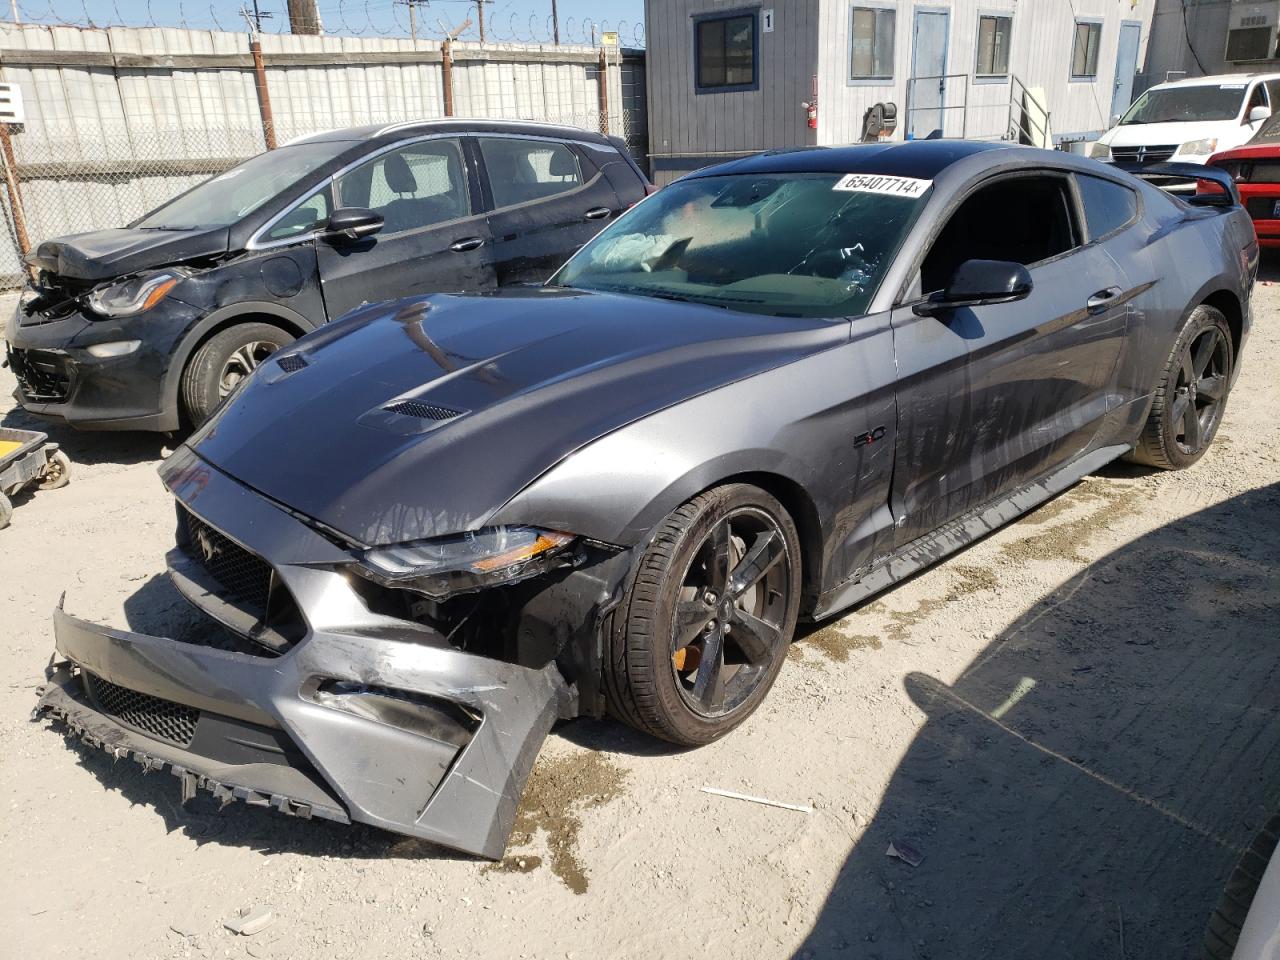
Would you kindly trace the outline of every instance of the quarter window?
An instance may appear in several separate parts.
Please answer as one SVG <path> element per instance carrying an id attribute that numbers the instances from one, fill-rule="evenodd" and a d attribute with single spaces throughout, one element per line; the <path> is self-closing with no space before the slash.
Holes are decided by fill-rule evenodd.
<path id="1" fill-rule="evenodd" d="M 1075 25 L 1072 58 L 1071 79 L 1095 80 L 1098 72 L 1098 58 L 1102 27 L 1101 23 L 1076 21 Z"/>
<path id="2" fill-rule="evenodd" d="M 576 188 L 583 183 L 578 157 L 564 144 L 533 140 L 509 139 L 482 137 L 479 141 L 496 207 L 504 207 L 547 198 Z"/>
<path id="3" fill-rule="evenodd" d="M 331 212 L 330 192 L 327 185 L 301 202 L 282 217 L 268 232 L 265 239 L 271 241 L 288 239 L 309 233 L 328 222 Z"/>
<path id="4" fill-rule="evenodd" d="M 370 208 L 385 217 L 384 235 L 414 229 L 468 216 L 472 211 L 459 141 L 450 139 L 435 139 L 411 144 L 385 153 L 344 175 L 337 183 L 340 206 Z"/>
<path id="5" fill-rule="evenodd" d="M 1005 16 L 992 16 L 984 15 L 979 17 L 978 41 L 976 75 L 980 77 L 1002 77 L 1008 74 L 1012 17 Z"/>
<path id="6" fill-rule="evenodd" d="M 851 11 L 851 26 L 850 79 L 858 80 L 869 79 L 891 81 L 893 77 L 895 27 L 895 10 L 887 8 L 854 6 Z"/>
<path id="7" fill-rule="evenodd" d="M 1090 238 L 1094 240 L 1109 234 L 1131 222 L 1137 216 L 1137 196 L 1132 190 L 1103 178 L 1086 175 L 1077 175 L 1076 179 L 1080 191 Z"/>
<path id="8" fill-rule="evenodd" d="M 754 14 L 700 19 L 695 23 L 696 39 L 695 43 L 697 84 L 699 88 L 711 89 L 749 86 L 756 83 L 756 19 Z"/>

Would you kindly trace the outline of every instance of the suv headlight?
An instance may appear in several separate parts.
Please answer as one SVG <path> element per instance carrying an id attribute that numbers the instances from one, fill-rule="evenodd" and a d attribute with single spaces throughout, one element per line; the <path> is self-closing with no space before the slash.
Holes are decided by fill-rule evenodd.
<path id="1" fill-rule="evenodd" d="M 1100 141 L 1098 141 L 1092 144 L 1089 155 L 1092 159 L 1105 161 L 1109 161 L 1113 158 L 1110 146 Z"/>
<path id="2" fill-rule="evenodd" d="M 185 276 L 175 270 L 136 277 L 96 289 L 86 298 L 89 308 L 100 315 L 111 317 L 133 316 L 149 310 L 161 302 Z"/>
<path id="3" fill-rule="evenodd" d="M 559 556 L 576 538 L 572 534 L 526 526 L 497 526 L 461 534 L 372 548 L 361 554 L 358 563 L 352 569 L 361 576 L 387 586 L 410 590 L 438 599 L 501 584 L 516 582 L 539 574 L 557 565 Z"/>
<path id="4" fill-rule="evenodd" d="M 1218 139 L 1213 137 L 1204 139 L 1186 142 L 1179 146 L 1174 155 L 1183 157 L 1192 156 L 1201 156 L 1206 157 L 1214 153 L 1217 149 Z"/>

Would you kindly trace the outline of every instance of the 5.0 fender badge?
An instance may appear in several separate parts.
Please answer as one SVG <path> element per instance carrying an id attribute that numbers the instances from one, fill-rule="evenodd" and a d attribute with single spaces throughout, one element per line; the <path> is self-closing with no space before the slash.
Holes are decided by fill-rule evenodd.
<path id="1" fill-rule="evenodd" d="M 871 430 L 860 434 L 855 437 L 852 444 L 856 448 L 868 445 L 880 440 L 885 437 L 888 429 L 884 426 L 879 426 Z"/>

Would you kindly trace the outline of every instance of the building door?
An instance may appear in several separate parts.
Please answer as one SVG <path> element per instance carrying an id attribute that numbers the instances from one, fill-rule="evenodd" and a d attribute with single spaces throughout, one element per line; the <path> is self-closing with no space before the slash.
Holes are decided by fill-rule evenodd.
<path id="1" fill-rule="evenodd" d="M 946 61 L 949 14 L 942 10 L 917 10 L 914 21 L 911 92 L 911 116 L 909 120 L 908 136 L 916 140 L 942 136 L 945 121 L 946 75 Z"/>
<path id="2" fill-rule="evenodd" d="M 1141 30 L 1141 23 L 1123 22 L 1120 29 L 1113 97 L 1110 114 L 1110 121 L 1113 125 L 1130 106 L 1132 99 L 1134 82 L 1137 69 Z"/>

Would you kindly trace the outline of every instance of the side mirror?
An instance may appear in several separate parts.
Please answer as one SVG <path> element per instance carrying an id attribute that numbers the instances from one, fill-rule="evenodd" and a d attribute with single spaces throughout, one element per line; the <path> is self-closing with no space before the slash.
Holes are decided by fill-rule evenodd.
<path id="1" fill-rule="evenodd" d="M 932 295 L 929 299 L 913 306 L 914 314 L 921 316 L 935 316 L 960 308 L 1011 302 L 1024 299 L 1030 294 L 1033 285 L 1031 277 L 1025 266 L 1014 262 L 975 259 L 962 263 L 953 276 L 944 291 Z"/>
<path id="2" fill-rule="evenodd" d="M 1268 119 L 1271 115 L 1271 111 L 1267 107 L 1259 105 L 1250 109 L 1246 123 L 1250 124 Z"/>
<path id="3" fill-rule="evenodd" d="M 354 207 L 337 208 L 330 217 L 325 230 L 326 238 L 332 240 L 356 240 L 375 234 L 382 229 L 384 222 L 383 216 L 370 209 Z"/>

